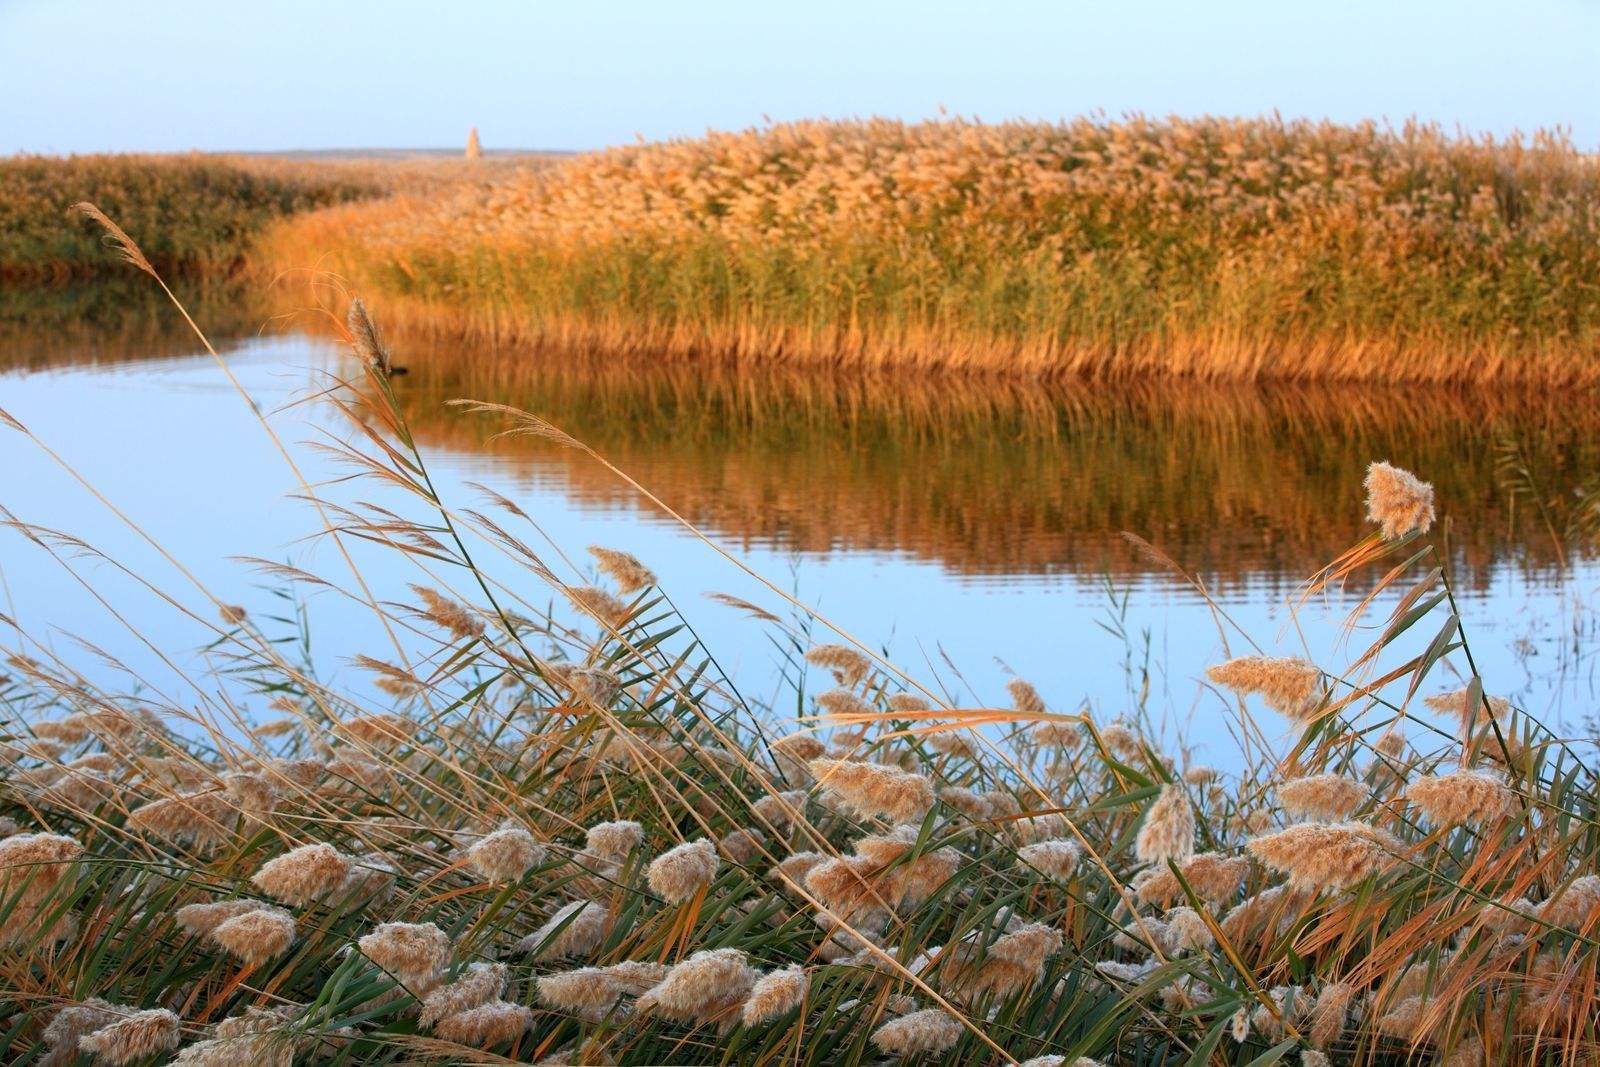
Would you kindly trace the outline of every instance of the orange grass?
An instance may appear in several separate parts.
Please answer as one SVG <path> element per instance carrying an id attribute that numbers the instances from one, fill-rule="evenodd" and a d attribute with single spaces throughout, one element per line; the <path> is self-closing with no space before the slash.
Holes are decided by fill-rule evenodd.
<path id="1" fill-rule="evenodd" d="M 391 321 L 432 330 L 574 350 L 668 358 L 967 370 L 1035 376 L 1176 374 L 1200 377 L 1592 384 L 1600 380 L 1600 242 L 1596 242 L 1600 163 L 1555 134 L 1499 141 L 1450 138 L 1433 127 L 1341 126 L 1265 119 L 1131 120 L 1037 124 L 810 122 L 605 150 L 448 197 L 398 197 L 298 216 L 264 236 L 260 257 L 275 270 L 314 266 L 339 272 L 382 302 Z"/>

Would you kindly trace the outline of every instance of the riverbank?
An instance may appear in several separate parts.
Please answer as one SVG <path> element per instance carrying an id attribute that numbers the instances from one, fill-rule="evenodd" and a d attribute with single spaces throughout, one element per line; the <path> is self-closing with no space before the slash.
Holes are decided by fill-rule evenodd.
<path id="1" fill-rule="evenodd" d="M 962 370 L 1031 377 L 1180 375 L 1203 378 L 1588 385 L 1600 380 L 1600 242 L 1596 242 L 1600 165 L 1550 134 L 1519 141 L 1457 140 L 1428 127 L 1341 126 L 1261 120 L 1134 121 L 1043 124 L 816 122 L 606 150 L 443 197 L 402 195 L 299 215 L 267 230 L 257 255 L 274 273 L 315 262 L 380 304 L 387 320 L 430 333 L 565 350 L 700 361 Z"/>

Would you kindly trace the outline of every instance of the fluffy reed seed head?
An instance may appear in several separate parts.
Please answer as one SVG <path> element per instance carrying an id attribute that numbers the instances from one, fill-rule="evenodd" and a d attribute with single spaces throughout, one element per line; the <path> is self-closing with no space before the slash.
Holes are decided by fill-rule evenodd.
<path id="1" fill-rule="evenodd" d="M 335 728 L 338 734 L 369 747 L 381 750 L 387 750 L 410 742 L 418 729 L 418 723 L 408 717 L 392 713 L 376 713 L 349 718 L 339 723 Z"/>
<path id="2" fill-rule="evenodd" d="M 1243 856 L 1232 857 L 1213 852 L 1198 854 L 1178 865 L 1184 879 L 1200 899 L 1212 904 L 1219 903 L 1239 892 L 1249 871 L 1250 861 Z M 1182 895 L 1182 884 L 1169 868 L 1162 866 L 1142 871 L 1132 884 L 1135 894 L 1141 901 L 1163 907 L 1169 906 Z"/>
<path id="3" fill-rule="evenodd" d="M 257 966 L 287 951 L 295 939 L 295 921 L 287 911 L 272 907 L 258 907 L 223 920 L 210 931 L 210 939 L 225 951 L 251 967 Z"/>
<path id="4" fill-rule="evenodd" d="M 409 587 L 423 603 L 422 615 L 458 640 L 463 640 L 480 636 L 484 630 L 484 623 L 462 604 L 429 587 L 413 584 Z"/>
<path id="5" fill-rule="evenodd" d="M 93 1054 L 95 1063 L 115 1067 L 140 1061 L 158 1053 L 175 1049 L 180 1042 L 180 1020 L 176 1014 L 167 1009 L 151 1009 L 133 1013 L 78 1039 L 78 1049 Z"/>
<path id="6" fill-rule="evenodd" d="M 1318 1048 L 1326 1048 L 1338 1040 L 1344 1030 L 1348 1016 L 1350 1004 L 1358 990 L 1353 984 L 1342 982 L 1330 982 L 1323 985 L 1318 994 L 1311 1012 L 1309 1036 L 1311 1043 Z"/>
<path id="7" fill-rule="evenodd" d="M 1304 659 L 1245 656 L 1208 668 L 1206 674 L 1212 681 L 1243 696 L 1259 693 L 1269 707 L 1297 722 L 1306 723 L 1314 716 L 1322 695 L 1321 672 L 1315 665 Z"/>
<path id="8" fill-rule="evenodd" d="M 472 962 L 456 980 L 432 989 L 423 997 L 418 1022 L 424 1026 L 432 1026 L 443 1018 L 467 1011 L 500 998 L 505 991 L 509 978 L 509 968 L 503 963 Z"/>
<path id="9" fill-rule="evenodd" d="M 665 964 L 649 961 L 624 961 L 605 968 L 606 974 L 617 983 L 624 993 L 636 996 L 644 993 L 664 979 L 670 968 Z"/>
<path id="10" fill-rule="evenodd" d="M 236 899 L 192 904 L 181 907 L 174 913 L 175 921 L 188 933 L 195 936 L 207 936 L 221 924 L 232 918 L 265 907 L 262 901 L 247 899 Z"/>
<path id="11" fill-rule="evenodd" d="M 569 956 L 587 955 L 599 947 L 605 936 L 611 918 L 609 908 L 603 903 L 587 900 L 576 900 L 563 906 L 540 928 L 520 941 L 516 947 L 518 951 L 537 951 L 536 959 L 546 960 Z"/>
<path id="12" fill-rule="evenodd" d="M 1284 781 L 1277 788 L 1278 801 L 1290 817 L 1332 822 L 1343 820 L 1359 807 L 1367 798 L 1367 789 L 1362 783 L 1341 775 L 1329 773 Z"/>
<path id="13" fill-rule="evenodd" d="M 1006 683 L 1006 688 L 1011 698 L 1013 706 L 1018 711 L 1030 714 L 1044 714 L 1048 709 L 1042 697 L 1031 683 L 1021 678 L 1013 678 Z"/>
<path id="14" fill-rule="evenodd" d="M 743 866 L 759 857 L 766 842 L 766 836 L 759 830 L 752 827 L 735 830 L 724 836 L 718 844 L 719 851 L 731 863 Z"/>
<path id="15" fill-rule="evenodd" d="M 395 976 L 406 986 L 432 988 L 448 959 L 450 948 L 450 938 L 433 923 L 386 922 L 376 927 L 358 940 L 359 951 L 375 964 Z"/>
<path id="16" fill-rule="evenodd" d="M 304 905 L 334 893 L 344 887 L 351 872 L 351 860 L 326 843 L 320 842 L 298 847 L 264 864 L 252 878 L 252 883 L 267 895 L 294 905 Z"/>
<path id="17" fill-rule="evenodd" d="M 173 843 L 191 842 L 201 847 L 213 846 L 231 839 L 238 823 L 239 811 L 223 791 L 201 790 L 150 801 L 131 812 L 126 821 L 127 826 Z"/>
<path id="18" fill-rule="evenodd" d="M 1136 855 L 1141 862 L 1161 863 L 1170 860 L 1181 862 L 1193 857 L 1196 826 L 1192 806 L 1182 787 L 1174 782 L 1164 786 L 1148 810 L 1135 842 Z"/>
<path id="19" fill-rule="evenodd" d="M 351 301 L 347 314 L 346 323 L 353 352 L 362 363 L 386 376 L 390 373 L 392 364 L 388 350 L 375 323 L 362 300 L 356 296 Z"/>
<path id="20" fill-rule="evenodd" d="M 627 858 L 643 839 L 643 831 L 639 823 L 628 819 L 597 824 L 586 831 L 585 852 L 590 855 L 619 864 Z"/>
<path id="21" fill-rule="evenodd" d="M 800 790 L 788 790 L 760 797 L 752 806 L 754 813 L 781 832 L 790 828 L 797 816 L 803 816 L 807 800 L 807 794 Z"/>
<path id="22" fill-rule="evenodd" d="M 683 903 L 710 885 L 716 876 L 720 863 L 715 846 L 704 838 L 679 845 L 655 858 L 647 868 L 647 881 L 653 891 L 671 904 Z"/>
<path id="23" fill-rule="evenodd" d="M 843 688 L 833 688 L 817 694 L 814 699 L 818 705 L 828 716 L 869 716 L 875 713 L 873 707 L 850 690 Z M 836 746 L 851 747 L 860 742 L 860 736 L 852 739 L 839 735 L 834 738 Z"/>
<path id="24" fill-rule="evenodd" d="M 43 1041 L 51 1051 L 42 1062 L 52 1067 L 64 1067 L 76 1062 L 80 1039 L 125 1017 L 132 1009 L 121 1009 L 103 999 L 96 997 L 78 1003 L 68 1005 L 58 1010 L 44 1029 Z"/>
<path id="25" fill-rule="evenodd" d="M 1247 843 L 1248 850 L 1266 865 L 1287 875 L 1291 886 L 1311 891 L 1344 889 L 1388 869 L 1397 862 L 1396 854 L 1403 849 L 1402 843 L 1386 831 L 1364 823 L 1319 824 L 1303 822 L 1278 832 L 1253 839 Z"/>
<path id="26" fill-rule="evenodd" d="M 901 692 L 889 695 L 886 702 L 891 711 L 902 713 L 925 711 L 931 710 L 931 705 L 926 698 L 918 694 Z"/>
<path id="27" fill-rule="evenodd" d="M 821 859 L 808 867 L 804 875 L 804 884 L 809 893 L 846 921 L 866 917 L 882 917 L 881 912 L 893 904 L 891 887 L 874 879 L 882 865 L 862 855 Z"/>
<path id="28" fill-rule="evenodd" d="M 1081 849 L 1077 842 L 1064 839 L 1052 839 L 1024 846 L 1019 849 L 1017 854 L 1020 863 L 1032 868 L 1051 878 L 1061 881 L 1068 881 L 1075 875 L 1081 856 Z"/>
<path id="29" fill-rule="evenodd" d="M 459 1044 L 484 1048 L 510 1043 L 531 1026 L 533 1014 L 529 1007 L 500 1000 L 494 1000 L 443 1018 L 434 1025 L 433 1032 L 436 1037 Z"/>
<path id="30" fill-rule="evenodd" d="M 809 991 L 809 978 L 804 968 L 797 964 L 786 968 L 769 972 L 757 979 L 742 1007 L 741 1015 L 744 1025 L 753 1027 L 767 1024 L 802 1006 Z"/>
<path id="31" fill-rule="evenodd" d="M 1412 782 L 1405 790 L 1406 799 L 1425 813 L 1438 826 L 1451 826 L 1463 824 L 1487 825 L 1515 813 L 1517 806 L 1514 794 L 1502 776 L 1494 772 L 1479 770 L 1463 770 L 1448 774 L 1425 777 Z"/>
<path id="32" fill-rule="evenodd" d="M 587 967 L 540 977 L 536 981 L 536 993 L 541 1002 L 559 1011 L 575 1014 L 589 1020 L 596 1020 L 603 1017 L 623 994 L 623 986 L 604 968 Z"/>
<path id="33" fill-rule="evenodd" d="M 638 1009 L 668 1018 L 700 1022 L 719 1021 L 747 998 L 759 976 L 749 965 L 746 952 L 731 948 L 698 951 L 670 969 L 664 978 L 638 1000 Z"/>
<path id="34" fill-rule="evenodd" d="M 1204 918 L 1195 910 L 1186 906 L 1179 906 L 1169 910 L 1162 920 L 1168 931 L 1174 952 L 1179 953 L 1208 950 L 1215 942 L 1214 934 Z"/>
<path id="35" fill-rule="evenodd" d="M 466 851 L 466 858 L 471 868 L 487 881 L 497 883 L 510 883 L 518 881 L 531 869 L 542 864 L 547 856 L 547 850 L 521 825 L 509 822 L 476 842 Z"/>
<path id="36" fill-rule="evenodd" d="M 1596 921 L 1600 919 L 1600 875 L 1586 875 L 1576 879 L 1537 908 L 1537 917 L 1548 923 L 1571 930 L 1589 930 L 1592 934 Z"/>
<path id="37" fill-rule="evenodd" d="M 595 557 L 599 570 L 613 580 L 624 594 L 631 595 L 658 584 L 656 575 L 647 568 L 635 557 L 625 552 L 596 545 L 590 545 L 587 550 Z"/>
<path id="38" fill-rule="evenodd" d="M 1468 700 L 1471 695 L 1470 688 L 1462 688 L 1451 692 L 1431 695 L 1424 698 L 1424 704 L 1434 711 L 1454 717 L 1459 724 L 1464 735 L 1469 735 L 1488 721 L 1490 715 L 1502 722 L 1512 713 L 1512 706 L 1506 698 L 1489 695 L 1481 695 L 1477 698 Z"/>
<path id="39" fill-rule="evenodd" d="M 259 774 L 240 772 L 231 772 L 223 776 L 224 789 L 228 796 L 241 811 L 256 813 L 269 813 L 276 807 L 279 797 L 278 787 L 269 779 Z"/>
<path id="40" fill-rule="evenodd" d="M 860 816 L 884 818 L 896 823 L 919 821 L 933 804 L 935 796 L 931 781 L 923 775 L 879 764 L 823 758 L 812 760 L 809 765 L 810 772 L 826 792 Z"/>
<path id="41" fill-rule="evenodd" d="M 1400 538 L 1414 531 L 1426 533 L 1435 521 L 1434 492 L 1432 484 L 1423 482 L 1410 472 L 1379 460 L 1370 465 L 1365 478 L 1368 518 L 1381 526 L 1384 537 L 1391 540 Z"/>
<path id="42" fill-rule="evenodd" d="M 630 618 L 630 609 L 628 604 L 606 590 L 593 586 L 580 586 L 567 589 L 568 596 L 577 607 L 614 629 L 622 627 Z"/>
<path id="43" fill-rule="evenodd" d="M 824 644 L 813 647 L 806 652 L 804 658 L 810 664 L 830 671 L 840 685 L 855 686 L 871 671 L 871 660 L 856 649 L 840 644 Z"/>
<path id="44" fill-rule="evenodd" d="M 781 884 L 804 885 L 810 871 L 827 859 L 822 854 L 812 851 L 804 851 L 791 854 L 771 869 L 770 876 Z"/>
<path id="45" fill-rule="evenodd" d="M 71 863 L 83 854 L 84 846 L 73 838 L 63 835 L 42 832 L 13 834 L 0 841 L 0 896 L 8 897 L 21 891 L 24 902 L 33 902 L 46 895 L 69 874 Z"/>
<path id="46" fill-rule="evenodd" d="M 923 1053 L 946 1053 L 959 1042 L 965 1031 L 961 1023 L 945 1011 L 938 1009 L 924 1009 L 894 1019 L 880 1027 L 871 1036 L 870 1041 L 886 1054 L 905 1057 Z"/>
<path id="47" fill-rule="evenodd" d="M 1144 754 L 1144 747 L 1137 732 L 1122 720 L 1115 720 L 1098 728 L 1100 738 L 1108 750 L 1118 758 L 1126 762 L 1138 759 Z"/>
<path id="48" fill-rule="evenodd" d="M 1041 923 L 1028 923 L 998 938 L 990 945 L 971 985 L 972 992 L 993 994 L 998 997 L 1006 997 L 1033 986 L 1042 977 L 1048 958 L 1061 950 L 1064 936 L 1058 931 Z"/>

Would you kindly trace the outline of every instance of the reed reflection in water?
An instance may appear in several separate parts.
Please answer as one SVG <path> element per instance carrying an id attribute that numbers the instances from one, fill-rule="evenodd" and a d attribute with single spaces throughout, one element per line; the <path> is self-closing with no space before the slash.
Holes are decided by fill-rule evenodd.
<path id="1" fill-rule="evenodd" d="M 430 345 L 398 387 L 409 414 L 426 440 L 459 452 L 492 452 L 531 476 L 559 481 L 575 498 L 607 507 L 632 503 L 634 495 L 596 464 L 560 447 L 531 442 L 495 444 L 493 424 L 462 418 L 445 404 L 454 397 L 488 398 L 540 414 L 606 456 L 699 525 L 740 543 L 815 552 L 861 550 L 906 552 L 970 578 L 1053 573 L 1135 575 L 1158 569 L 1118 534 L 1138 532 L 1218 589 L 1291 587 L 1363 532 L 1361 480 L 1367 463 L 1380 457 L 1426 474 L 1455 520 L 1462 583 L 1482 589 L 1500 564 L 1548 580 L 1566 547 L 1510 496 L 1497 470 L 1497 458 L 1514 443 L 1554 501 L 1566 499 L 1600 471 L 1600 413 L 1562 397 L 1287 386 L 1255 389 L 1188 383 L 1060 386 L 967 379 L 882 378 L 518 358 L 487 359 Z"/>

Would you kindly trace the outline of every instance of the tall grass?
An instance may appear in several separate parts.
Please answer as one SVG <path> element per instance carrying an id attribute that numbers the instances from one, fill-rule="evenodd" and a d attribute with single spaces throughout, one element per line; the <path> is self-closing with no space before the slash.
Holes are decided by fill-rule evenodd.
<path id="1" fill-rule="evenodd" d="M 266 173 L 226 158 L 195 154 L 187 156 L 98 155 L 65 157 L 19 156 L 0 159 L 0 276 L 12 282 L 55 281 L 103 273 L 108 265 L 99 230 L 86 220 L 68 217 L 73 204 L 86 200 L 98 202 L 135 232 L 145 234 L 146 255 L 166 272 L 188 274 L 225 272 L 242 259 L 250 239 L 270 221 L 284 215 L 379 194 L 380 187 L 311 168 Z"/>
<path id="2" fill-rule="evenodd" d="M 1503 140 L 1452 138 L 1435 128 L 1220 119 L 1132 120 L 1038 124 L 811 122 L 606 150 L 451 198 L 402 197 L 295 218 L 265 238 L 264 257 L 278 268 L 320 263 L 389 296 L 396 315 L 436 329 L 604 352 L 878 366 L 944 366 L 1027 375 L 1171 373 L 1206 377 L 1594 383 L 1600 302 L 1600 163 L 1555 134 Z"/>
<path id="3" fill-rule="evenodd" d="M 283 621 L 250 617 L 203 586 L 151 590 L 214 629 L 213 654 L 246 698 L 191 676 L 181 691 L 96 684 L 11 620 L 3 805 L 14 834 L 0 841 L 0 1040 L 10 1061 L 150 1062 L 177 1047 L 179 1063 L 549 1062 L 554 1063 L 1075 1063 L 1580 1063 L 1596 1053 L 1600 830 L 1592 758 L 1485 690 L 1460 623 L 1433 489 L 1381 465 L 1370 474 L 1369 506 L 1393 539 L 1370 533 L 1307 582 L 1306 598 L 1378 575 L 1352 617 L 1372 637 L 1342 665 L 1243 657 L 1212 671 L 1211 692 L 1244 746 L 1236 773 L 1197 766 L 1145 727 L 1160 710 L 1136 681 L 1115 718 L 1086 707 L 1051 709 L 1021 680 L 973 708 L 886 659 L 771 585 L 759 605 L 727 598 L 784 651 L 786 689 L 775 704 L 755 702 L 727 679 L 662 580 L 628 557 L 600 551 L 592 568 L 543 543 L 535 517 L 491 490 L 475 508 L 441 499 L 388 381 L 382 340 L 359 309 L 349 323 L 366 371 L 329 394 L 351 417 L 349 440 L 333 442 L 374 503 L 343 504 L 312 488 L 324 539 L 381 543 L 417 566 L 413 591 L 371 591 L 356 565 L 321 576 L 263 563 L 281 581 L 369 604 L 385 641 L 355 663 L 372 685 L 334 684 Z M 514 435 L 562 444 L 648 496 L 602 455 L 538 416 L 494 405 L 467 405 Z M 84 580 L 92 544 L 11 520 Z M 1225 648 L 1260 652 L 1216 604 Z M 1470 679 L 1464 691 L 1436 694 L 1447 666 Z M 56 454 L 9 413 L 3 427 Z"/>

